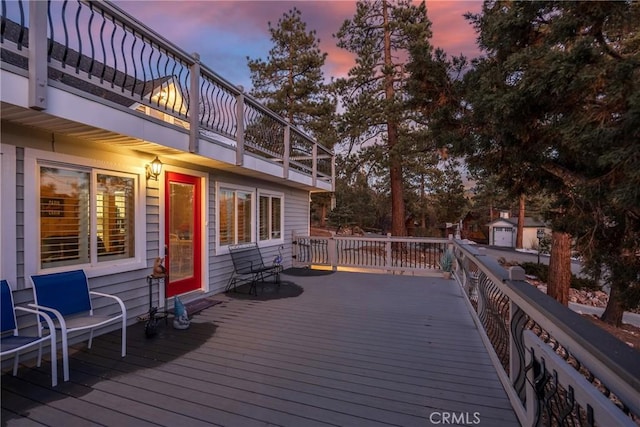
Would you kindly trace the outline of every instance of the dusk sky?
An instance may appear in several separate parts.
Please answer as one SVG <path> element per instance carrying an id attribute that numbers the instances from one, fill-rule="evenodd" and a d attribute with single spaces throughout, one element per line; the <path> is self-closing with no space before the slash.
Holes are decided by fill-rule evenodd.
<path id="1" fill-rule="evenodd" d="M 268 22 L 275 26 L 283 14 L 295 6 L 300 10 L 308 31 L 315 30 L 320 40 L 320 49 L 328 54 L 324 70 L 325 78 L 345 76 L 354 63 L 352 55 L 336 46 L 336 40 L 332 35 L 336 33 L 344 20 L 352 18 L 355 13 L 355 1 L 331 1 L 309 0 L 287 1 L 196 1 L 120 0 L 114 2 L 122 9 L 188 53 L 198 52 L 202 63 L 220 75 L 231 83 L 249 88 L 251 84 L 246 57 L 266 59 L 272 44 L 268 28 Z M 469 59 L 478 56 L 475 31 L 462 15 L 467 12 L 480 12 L 482 1 L 452 1 L 427 1 L 428 18 L 432 21 L 433 45 L 444 49 L 448 55 L 466 55 Z"/>

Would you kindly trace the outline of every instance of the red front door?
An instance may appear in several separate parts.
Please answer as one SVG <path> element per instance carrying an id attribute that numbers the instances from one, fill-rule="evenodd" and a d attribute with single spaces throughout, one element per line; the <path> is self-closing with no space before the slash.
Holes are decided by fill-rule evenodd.
<path id="1" fill-rule="evenodd" d="M 166 296 L 169 297 L 200 289 L 202 285 L 201 276 L 201 230 L 202 232 L 200 178 L 173 172 L 166 172 L 165 197 L 166 204 L 165 215 L 165 231 L 166 253 L 165 265 L 168 273 L 169 281 L 166 291 Z"/>

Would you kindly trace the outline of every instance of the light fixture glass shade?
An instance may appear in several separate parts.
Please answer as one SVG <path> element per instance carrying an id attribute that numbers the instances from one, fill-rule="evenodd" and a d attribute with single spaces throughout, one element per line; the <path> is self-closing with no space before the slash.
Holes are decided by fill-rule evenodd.
<path id="1" fill-rule="evenodd" d="M 156 178 L 160 175 L 162 168 L 162 162 L 158 159 L 157 155 L 154 160 L 151 163 L 151 172 Z"/>
<path id="2" fill-rule="evenodd" d="M 149 164 L 147 164 L 145 168 L 146 170 L 146 174 L 147 180 L 151 179 L 154 180 L 158 180 L 158 176 L 160 175 L 162 168 L 162 162 L 158 159 L 157 155 L 154 160 Z"/>

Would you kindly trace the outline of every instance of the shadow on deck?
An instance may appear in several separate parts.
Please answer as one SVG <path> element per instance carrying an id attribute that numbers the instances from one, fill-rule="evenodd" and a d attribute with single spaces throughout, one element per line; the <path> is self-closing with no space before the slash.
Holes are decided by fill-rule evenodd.
<path id="1" fill-rule="evenodd" d="M 236 426 L 269 425 L 418 426 L 445 424 L 444 418 L 462 425 L 514 426 L 518 423 L 455 281 L 426 277 L 338 272 L 331 274 L 283 275 L 283 293 L 287 286 L 300 286 L 304 291 L 292 297 L 266 300 L 217 295 L 223 302 L 194 315 L 190 329 L 182 331 L 162 326 L 157 337 L 145 339 L 142 323 L 131 326 L 128 332 L 128 356 L 120 359 L 118 333 L 107 334 L 95 339 L 92 350 L 79 343 L 70 357 L 71 381 L 51 389 L 48 363 L 37 369 L 21 368 L 17 377 L 2 375 L 2 425 L 32 424 L 67 425 L 94 423 L 108 425 L 221 425 Z"/>

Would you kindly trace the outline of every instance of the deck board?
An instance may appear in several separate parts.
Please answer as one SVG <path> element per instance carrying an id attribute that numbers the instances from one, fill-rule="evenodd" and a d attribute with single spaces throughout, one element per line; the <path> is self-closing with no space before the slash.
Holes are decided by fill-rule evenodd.
<path id="1" fill-rule="evenodd" d="M 145 339 L 141 324 L 130 326 L 127 357 L 119 358 L 119 333 L 111 333 L 95 338 L 92 350 L 81 344 L 74 346 L 70 360 L 71 380 L 51 390 L 47 362 L 40 368 L 21 367 L 18 378 L 2 375 L 2 425 L 70 425 L 91 422 L 106 425 L 196 425 L 369 426 L 430 426 L 429 416 L 435 412 L 477 413 L 483 425 L 514 426 L 518 424 L 471 317 L 454 282 L 433 278 L 340 272 L 322 276 L 283 276 L 284 281 L 304 287 L 304 292 L 297 297 L 259 301 L 227 295 L 215 296 L 224 302 L 194 315 L 190 329 L 182 332 L 162 325 L 156 338 Z"/>

